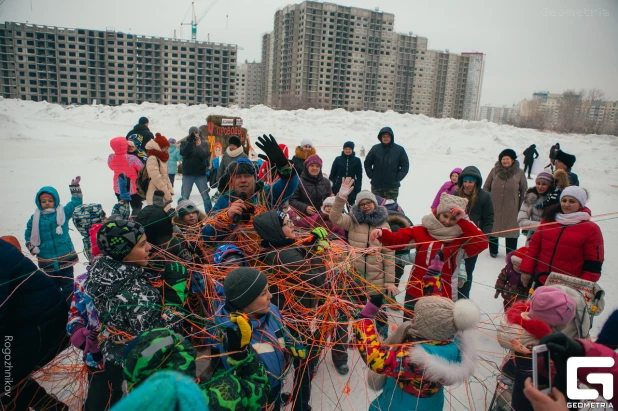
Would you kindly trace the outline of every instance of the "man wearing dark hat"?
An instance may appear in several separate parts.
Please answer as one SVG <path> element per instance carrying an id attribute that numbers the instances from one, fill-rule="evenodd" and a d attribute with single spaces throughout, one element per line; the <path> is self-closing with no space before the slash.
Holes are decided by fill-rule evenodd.
<path id="1" fill-rule="evenodd" d="M 144 117 L 140 117 L 138 124 L 136 124 L 132 130 L 127 133 L 126 137 L 127 141 L 131 135 L 137 135 L 138 141 L 141 135 L 141 147 L 145 148 L 147 143 L 155 137 L 149 129 L 149 122 L 148 118 Z"/>
<path id="2" fill-rule="evenodd" d="M 556 169 L 560 169 L 565 170 L 569 178 L 570 185 L 579 186 L 579 182 L 577 174 L 573 173 L 571 170 L 576 161 L 576 156 L 565 152 L 561 150 L 556 151 L 555 165 Z"/>
<path id="3" fill-rule="evenodd" d="M 189 200 L 193 185 L 196 185 L 203 201 L 205 212 L 208 213 L 212 207 L 211 201 L 209 195 L 208 180 L 206 176 L 206 172 L 209 167 L 210 153 L 210 145 L 196 125 L 189 128 L 189 135 L 182 142 L 180 146 L 180 154 L 183 158 L 182 163 L 183 176 L 182 181 L 181 196 Z"/>
<path id="4" fill-rule="evenodd" d="M 384 198 L 397 202 L 398 195 L 401 182 L 406 176 L 409 171 L 409 160 L 405 149 L 401 146 L 394 143 L 394 131 L 389 127 L 385 127 L 380 130 L 377 137 L 380 143 L 373 146 L 369 152 L 364 162 L 365 170 L 371 181 L 371 192 Z"/>
<path id="5" fill-rule="evenodd" d="M 332 192 L 336 195 L 339 191 L 343 178 L 350 177 L 354 179 L 354 190 L 348 196 L 348 202 L 351 204 L 355 204 L 356 196 L 362 189 L 362 178 L 363 170 L 361 160 L 356 156 L 354 151 L 355 145 L 353 141 L 347 141 L 343 146 L 342 154 L 335 159 L 331 167 L 329 178 L 333 185 Z"/>

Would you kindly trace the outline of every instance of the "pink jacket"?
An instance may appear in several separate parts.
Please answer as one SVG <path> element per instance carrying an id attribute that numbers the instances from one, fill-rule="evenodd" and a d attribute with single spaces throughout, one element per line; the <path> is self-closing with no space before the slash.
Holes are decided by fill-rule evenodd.
<path id="1" fill-rule="evenodd" d="M 610 348 L 604 345 L 593 342 L 589 340 L 575 339 L 583 345 L 586 357 L 612 357 L 615 361 L 614 366 L 607 368 L 596 368 L 592 367 L 588 368 L 578 368 L 578 379 L 598 391 L 602 395 L 603 393 L 602 386 L 588 383 L 587 376 L 591 373 L 610 373 L 613 377 L 613 398 L 609 401 L 614 407 L 618 406 L 618 399 L 616 393 L 618 393 L 618 354 Z"/>
<path id="2" fill-rule="evenodd" d="M 128 177 L 131 183 L 130 186 L 130 194 L 137 194 L 136 181 L 138 173 L 144 164 L 135 156 L 127 154 L 128 147 L 128 143 L 125 137 L 115 137 L 110 141 L 110 145 L 115 154 L 109 154 L 108 161 L 108 166 L 114 173 L 113 181 L 115 193 L 119 194 L 120 192 L 118 184 L 118 176 L 123 173 Z"/>
<path id="3" fill-rule="evenodd" d="M 458 184 L 454 183 L 450 180 L 450 176 L 454 173 L 461 174 L 463 170 L 460 168 L 454 168 L 449 175 L 449 180 L 442 185 L 437 194 L 431 206 L 432 210 L 436 209 L 439 204 L 441 193 L 445 192 L 451 196 L 455 190 L 458 186 Z"/>

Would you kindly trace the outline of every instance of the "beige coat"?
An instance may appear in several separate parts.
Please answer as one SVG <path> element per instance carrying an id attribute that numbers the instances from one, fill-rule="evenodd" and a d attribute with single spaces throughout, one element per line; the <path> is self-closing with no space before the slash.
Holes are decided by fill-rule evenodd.
<path id="1" fill-rule="evenodd" d="M 384 222 L 376 225 L 371 225 L 366 223 L 360 224 L 349 215 L 343 213 L 345 202 L 341 197 L 336 196 L 334 204 L 329 215 L 330 221 L 348 232 L 348 242 L 356 250 L 352 254 L 355 266 L 360 276 L 372 285 L 367 284 L 365 289 L 368 294 L 377 294 L 378 291 L 385 292 L 385 285 L 394 285 L 395 279 L 394 250 L 382 247 L 378 249 L 380 253 L 363 253 L 363 249 L 370 247 L 369 238 L 371 231 L 377 228 L 383 228 L 390 229 L 386 219 L 388 213 L 384 208 L 385 214 Z"/>
<path id="2" fill-rule="evenodd" d="M 494 220 L 493 233 L 500 232 L 491 236 L 498 237 L 517 238 L 519 235 L 518 214 L 524 199 L 527 188 L 527 182 L 524 172 L 520 169 L 518 160 L 511 167 L 506 170 L 498 161 L 489 174 L 485 183 L 483 189 L 491 194 L 494 210 Z M 501 232 L 506 230 L 511 230 L 513 231 Z"/>
<path id="3" fill-rule="evenodd" d="M 164 192 L 164 197 L 165 201 L 171 200 L 174 192 L 168 174 L 168 168 L 166 163 L 157 159 L 155 156 L 149 156 L 145 166 L 146 166 L 148 175 L 150 181 L 146 195 L 147 205 L 153 205 L 153 195 L 156 190 L 160 190 Z M 146 150 L 153 150 L 162 151 L 158 144 L 153 139 L 146 144 Z M 171 204 L 166 207 L 166 210 L 170 208 Z"/>

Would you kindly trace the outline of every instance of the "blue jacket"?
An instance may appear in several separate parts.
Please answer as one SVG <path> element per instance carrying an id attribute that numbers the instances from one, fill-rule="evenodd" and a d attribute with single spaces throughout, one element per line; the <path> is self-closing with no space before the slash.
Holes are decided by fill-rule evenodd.
<path id="1" fill-rule="evenodd" d="M 169 158 L 167 162 L 168 170 L 168 174 L 177 174 L 178 168 L 178 162 L 182 162 L 182 157 L 179 150 L 175 144 L 171 144 L 168 151 L 169 155 Z"/>
<path id="2" fill-rule="evenodd" d="M 56 234 L 56 213 L 46 214 L 41 214 L 39 222 L 39 231 L 41 243 L 38 247 L 41 251 L 37 256 L 41 268 L 49 272 L 58 271 L 62 268 L 60 262 L 73 261 L 78 260 L 77 256 L 69 234 L 69 222 L 71 219 L 75 208 L 83 203 L 82 198 L 77 196 L 73 196 L 70 202 L 63 207 L 65 215 L 65 222 L 62 227 L 62 235 Z M 52 187 L 47 186 L 40 189 L 36 195 L 35 202 L 37 207 L 42 210 L 39 200 L 39 196 L 43 193 L 48 193 L 52 195 L 55 201 L 55 207 L 58 207 L 60 200 L 57 190 Z M 26 242 L 31 240 L 33 216 L 29 219 L 25 233 L 25 238 Z"/>
<path id="3" fill-rule="evenodd" d="M 259 180 L 256 184 L 255 194 L 247 201 L 252 204 L 259 204 L 271 209 L 287 201 L 295 192 L 299 183 L 299 176 L 295 174 L 289 178 L 281 178 L 271 185 L 264 185 Z M 229 228 L 221 228 L 218 230 L 212 225 L 206 225 L 202 231 L 202 236 L 205 241 L 219 241 L 232 232 L 237 225 L 231 224 Z M 235 191 L 229 191 L 221 195 L 211 211 L 211 216 L 222 210 L 226 210 L 229 206 L 231 202 L 230 198 L 237 198 Z"/>
<path id="4" fill-rule="evenodd" d="M 270 312 L 258 320 L 250 319 L 252 330 L 251 344 L 267 371 L 270 384 L 274 388 L 278 387 L 283 381 L 289 355 L 285 349 L 285 344 L 286 340 L 289 336 L 282 322 L 281 314 L 279 310 L 274 304 L 270 304 Z M 215 315 L 215 322 L 217 326 L 226 327 L 233 325 L 229 318 L 229 313 L 226 306 L 222 305 Z M 228 370 L 229 366 L 226 356 L 222 362 Z"/>

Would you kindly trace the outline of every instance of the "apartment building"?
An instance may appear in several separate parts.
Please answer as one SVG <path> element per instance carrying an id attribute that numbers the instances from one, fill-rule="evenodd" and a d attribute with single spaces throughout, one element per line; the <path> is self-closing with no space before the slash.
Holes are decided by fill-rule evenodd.
<path id="1" fill-rule="evenodd" d="M 236 72 L 236 104 L 243 108 L 249 108 L 255 105 L 262 104 L 263 100 L 262 94 L 263 84 L 263 64 L 254 62 L 250 63 L 246 61 L 244 63 L 239 65 Z"/>
<path id="2" fill-rule="evenodd" d="M 458 55 L 453 53 L 428 50 L 428 38 L 394 32 L 395 15 L 388 13 L 328 3 L 306 1 L 299 4 L 288 5 L 275 13 L 273 32 L 263 35 L 262 58 L 264 65 L 264 103 L 275 108 L 285 108 L 291 97 L 314 107 L 341 108 L 351 111 L 366 110 L 406 112 L 431 116 L 476 119 L 480 108 L 480 98 L 484 68 L 484 55 L 480 53 L 465 53 Z"/>
<path id="3" fill-rule="evenodd" d="M 485 120 L 496 123 L 501 124 L 506 123 L 514 119 L 514 117 L 516 114 L 514 108 L 500 107 L 486 106 L 482 106 L 479 115 L 478 120 Z"/>
<path id="4" fill-rule="evenodd" d="M 0 25 L 0 93 L 3 97 L 66 104 L 90 104 L 94 102 L 110 105 L 129 103 L 151 102 L 165 104 L 183 103 L 188 104 L 229 105 L 235 102 L 235 92 L 237 49 L 235 45 L 192 41 L 146 36 L 117 32 L 113 30 L 102 31 L 83 29 L 74 29 L 9 22 Z"/>

